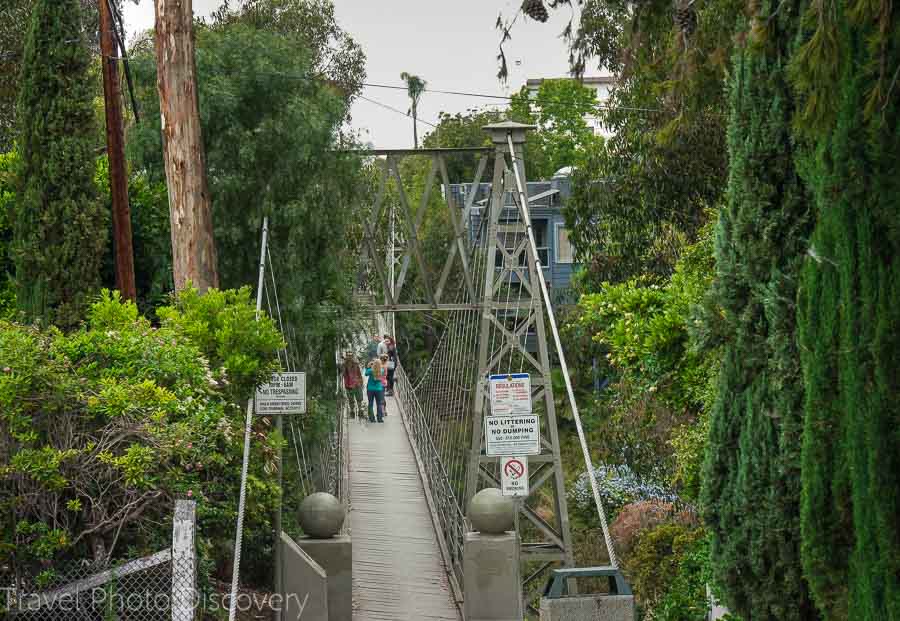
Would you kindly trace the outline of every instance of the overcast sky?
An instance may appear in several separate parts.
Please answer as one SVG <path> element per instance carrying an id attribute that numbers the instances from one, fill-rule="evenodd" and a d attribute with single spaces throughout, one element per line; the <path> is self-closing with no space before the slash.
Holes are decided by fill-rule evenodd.
<path id="1" fill-rule="evenodd" d="M 334 0 L 339 24 L 360 43 L 367 56 L 367 83 L 402 85 L 399 75 L 404 71 L 421 76 L 434 89 L 505 95 L 518 90 L 528 78 L 561 77 L 567 74 L 567 49 L 559 35 L 569 18 L 569 10 L 557 11 L 546 25 L 520 18 L 513 31 L 513 39 L 505 45 L 510 74 L 508 85 L 501 85 L 496 78 L 498 68 L 496 59 L 500 34 L 494 27 L 499 12 L 511 18 L 522 0 Z M 412 120 L 361 98 L 352 108 L 353 127 L 363 132 L 360 138 L 380 148 L 409 147 L 412 143 Z M 419 107 L 420 120 L 435 122 L 440 111 L 457 112 L 492 103 L 489 99 L 425 93 Z M 141 0 L 138 4 L 124 2 L 125 17 L 130 34 L 153 26 L 153 0 Z M 365 97 L 405 112 L 409 106 L 405 91 L 367 87 L 363 93 Z M 205 16 L 220 4 L 220 0 L 194 0 L 195 14 Z M 419 135 L 424 135 L 431 127 L 420 122 Z"/>

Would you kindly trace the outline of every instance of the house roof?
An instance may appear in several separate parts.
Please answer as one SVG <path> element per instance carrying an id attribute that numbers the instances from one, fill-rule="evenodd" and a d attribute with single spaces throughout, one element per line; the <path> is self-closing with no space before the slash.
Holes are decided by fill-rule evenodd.
<path id="1" fill-rule="evenodd" d="M 616 83 L 616 77 L 612 75 L 606 75 L 604 76 L 584 76 L 580 81 L 585 85 L 611 85 Z M 545 80 L 552 79 L 574 80 L 577 78 L 567 77 L 560 78 L 531 78 L 526 81 L 526 87 L 539 87 Z"/>

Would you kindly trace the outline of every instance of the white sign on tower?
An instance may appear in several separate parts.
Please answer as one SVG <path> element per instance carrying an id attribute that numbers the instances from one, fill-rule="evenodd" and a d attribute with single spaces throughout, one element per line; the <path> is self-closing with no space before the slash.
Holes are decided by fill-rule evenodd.
<path id="1" fill-rule="evenodd" d="M 505 416 L 485 416 L 485 440 L 486 452 L 488 456 L 531 455 L 541 454 L 541 439 L 539 417 L 528 413 L 527 415 Z"/>
<path id="2" fill-rule="evenodd" d="M 529 492 L 529 479 L 527 457 L 505 457 L 501 459 L 501 491 L 503 496 L 527 496 Z"/>
<path id="3" fill-rule="evenodd" d="M 490 376 L 490 389 L 491 411 L 492 415 L 511 414 L 531 414 L 532 410 L 531 388 L 530 375 L 526 373 L 500 374 Z"/>
<path id="4" fill-rule="evenodd" d="M 255 403 L 257 415 L 266 415 L 302 414 L 306 412 L 306 392 L 305 373 L 301 372 L 274 373 L 269 383 L 259 386 L 256 391 Z"/>

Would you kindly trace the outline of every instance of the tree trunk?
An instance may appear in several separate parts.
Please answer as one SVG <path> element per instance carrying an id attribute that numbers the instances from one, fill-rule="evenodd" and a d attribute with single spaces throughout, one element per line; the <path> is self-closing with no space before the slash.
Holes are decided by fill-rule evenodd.
<path id="1" fill-rule="evenodd" d="M 160 101 L 164 155 L 170 210 L 174 283 L 177 291 L 182 289 L 189 283 L 203 293 L 210 287 L 218 287 L 217 265 L 200 123 L 192 30 L 192 0 L 155 0 L 155 38 L 158 73 L 157 82 Z"/>
<path id="2" fill-rule="evenodd" d="M 416 149 L 418 148 L 417 127 L 417 110 L 415 105 L 413 105 L 412 109 L 412 113 L 414 124 L 413 122 L 414 138 L 414 148 Z"/>
<path id="3" fill-rule="evenodd" d="M 100 36 L 106 118 L 106 133 L 109 168 L 109 177 L 112 205 L 112 216 L 117 287 L 124 299 L 136 301 L 136 293 L 131 225 L 124 151 L 124 137 L 120 86 L 116 56 L 117 46 L 115 42 L 113 21 L 108 0 L 99 0 L 100 26 Z"/>

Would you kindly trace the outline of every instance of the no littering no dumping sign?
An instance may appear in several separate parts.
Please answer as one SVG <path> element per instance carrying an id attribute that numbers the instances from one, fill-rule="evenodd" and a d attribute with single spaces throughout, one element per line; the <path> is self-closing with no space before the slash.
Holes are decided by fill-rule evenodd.
<path id="1" fill-rule="evenodd" d="M 485 435 L 486 455 L 491 456 L 509 456 L 536 455 L 541 453 L 541 440 L 539 420 L 537 415 L 528 414 L 526 415 L 504 416 L 491 416 L 485 417 Z"/>
<path id="2" fill-rule="evenodd" d="M 484 418 L 486 454 L 490 456 L 506 456 L 535 455 L 541 453 L 541 442 L 539 418 L 532 414 L 530 376 L 526 373 L 493 375 L 489 376 L 491 407 L 491 415 Z"/>
<path id="3" fill-rule="evenodd" d="M 306 391 L 305 372 L 292 372 L 290 373 L 275 373 L 269 382 L 258 387 L 255 398 L 256 413 L 260 415 L 272 415 L 301 414 L 306 413 Z"/>
<path id="4" fill-rule="evenodd" d="M 529 481 L 527 457 L 505 457 L 501 459 L 501 491 L 503 496 L 527 496 L 529 489 Z"/>

